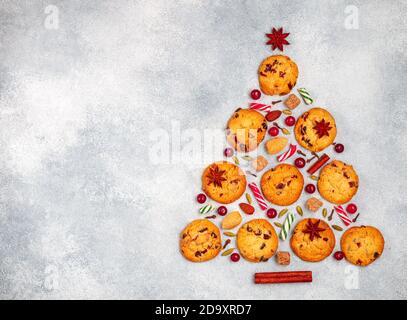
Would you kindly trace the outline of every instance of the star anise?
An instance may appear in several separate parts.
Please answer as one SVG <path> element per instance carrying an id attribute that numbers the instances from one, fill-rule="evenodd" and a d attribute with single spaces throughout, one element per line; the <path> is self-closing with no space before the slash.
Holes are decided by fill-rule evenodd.
<path id="1" fill-rule="evenodd" d="M 274 28 L 272 28 L 272 33 L 266 35 L 270 40 L 265 44 L 272 45 L 272 49 L 273 51 L 278 48 L 281 51 L 283 51 L 283 46 L 285 45 L 289 45 L 289 43 L 285 38 L 290 34 L 288 33 L 283 33 L 283 28 L 279 28 L 278 30 Z"/>
<path id="2" fill-rule="evenodd" d="M 220 170 L 218 166 L 216 165 L 214 166 L 209 168 L 209 172 L 206 177 L 209 179 L 208 184 L 209 186 L 212 182 L 213 183 L 215 187 L 222 187 L 222 182 L 227 180 L 224 176 L 226 170 Z"/>
<path id="3" fill-rule="evenodd" d="M 314 223 L 313 224 L 311 219 L 308 219 L 307 226 L 306 224 L 306 229 L 303 230 L 303 233 L 308 233 L 311 241 L 315 240 L 314 239 L 314 237 L 319 238 L 321 238 L 320 232 L 327 230 L 319 227 L 318 226 L 321 220 L 316 220 L 318 221 Z"/>
<path id="4" fill-rule="evenodd" d="M 330 126 L 330 122 L 325 122 L 325 119 L 320 120 L 322 121 L 315 121 L 315 126 L 314 124 L 313 128 L 316 132 L 316 133 L 320 139 L 321 138 L 326 135 L 327 136 L 329 136 L 329 131 L 333 128 Z"/>

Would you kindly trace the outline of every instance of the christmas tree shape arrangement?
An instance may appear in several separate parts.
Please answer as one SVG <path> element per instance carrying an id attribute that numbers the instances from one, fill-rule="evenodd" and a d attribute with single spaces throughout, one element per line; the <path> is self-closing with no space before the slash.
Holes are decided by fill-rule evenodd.
<path id="1" fill-rule="evenodd" d="M 299 69 L 294 61 L 286 55 L 272 55 L 262 61 L 258 69 L 259 89 L 251 90 L 248 108 L 239 108 L 233 112 L 226 126 L 226 138 L 229 145 L 223 152 L 224 159 L 207 166 L 202 175 L 202 193 L 198 194 L 196 201 L 202 206 L 198 210 L 200 217 L 187 225 L 181 233 L 180 250 L 184 257 L 193 262 L 209 261 L 219 255 L 230 257 L 231 262 L 238 262 L 242 257 L 251 262 L 266 262 L 276 256 L 274 264 L 270 263 L 271 270 L 275 264 L 290 265 L 290 256 L 293 252 L 304 261 L 315 262 L 321 261 L 332 255 L 336 247 L 341 246 L 333 255 L 333 262 L 345 258 L 351 263 L 360 266 L 366 266 L 379 258 L 384 248 L 384 239 L 379 230 L 370 226 L 356 226 L 359 216 L 357 205 L 350 202 L 358 190 L 359 180 L 355 169 L 337 158 L 345 151 L 344 144 L 335 142 L 339 130 L 333 116 L 327 109 L 314 106 L 314 101 L 309 91 L 297 84 Z M 312 272 L 270 273 L 255 274 L 255 283 L 307 282 L 312 281 Z M 291 44 L 286 40 L 289 35 L 280 28 L 272 28 L 271 33 L 266 34 L 271 49 L 283 51 L 285 46 Z M 279 251 L 279 243 L 290 240 L 291 252 Z M 305 204 L 299 201 L 300 197 L 306 195 Z M 278 96 L 274 101 L 270 96 Z"/>

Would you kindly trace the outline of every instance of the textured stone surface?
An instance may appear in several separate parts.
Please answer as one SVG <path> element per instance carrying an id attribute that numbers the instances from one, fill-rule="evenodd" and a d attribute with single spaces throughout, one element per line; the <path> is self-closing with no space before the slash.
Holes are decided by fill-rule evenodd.
<path id="1" fill-rule="evenodd" d="M 328 299 L 407 298 L 407 279 L 404 273 L 407 262 L 406 232 L 407 204 L 405 185 L 407 180 L 406 43 L 406 1 L 352 1 L 359 10 L 359 30 L 347 30 L 344 26 L 348 1 L 249 1 L 52 1 L 59 11 L 59 28 L 55 30 L 44 27 L 46 1 L 10 1 L 1 2 L 0 11 L 0 298 L 159 298 Z M 242 260 L 234 265 L 224 256 L 203 264 L 192 264 L 183 259 L 178 250 L 178 234 L 189 221 L 198 217 L 195 196 L 199 191 L 201 170 L 211 159 L 220 160 L 224 141 L 203 161 L 182 156 L 168 163 L 155 164 L 150 157 L 152 134 L 180 126 L 202 135 L 205 129 L 222 129 L 234 108 L 247 105 L 249 90 L 258 86 L 256 72 L 260 60 L 271 54 L 264 35 L 273 26 L 284 26 L 291 34 L 288 39 L 292 43 L 284 51 L 297 62 L 300 72 L 298 84 L 309 89 L 318 106 L 327 106 L 337 120 L 339 141 L 345 143 L 346 151 L 339 158 L 354 165 L 360 176 L 360 189 L 355 199 L 361 213 L 359 222 L 380 227 L 386 240 L 384 255 L 375 263 L 364 269 L 354 269 L 344 261 L 339 263 L 331 258 L 317 264 L 306 263 L 293 256 L 289 267 L 278 266 L 273 259 L 264 264 L 252 264 Z M 313 270 L 313 284 L 254 286 L 254 271 Z M 280 244 L 280 250 L 290 250 L 287 241 Z M 294 111 L 297 116 L 305 106 L 301 105 Z M 229 211 L 239 208 L 235 205 L 228 206 Z M 270 166 L 276 161 L 269 155 Z M 264 217 L 258 209 L 256 217 Z"/>

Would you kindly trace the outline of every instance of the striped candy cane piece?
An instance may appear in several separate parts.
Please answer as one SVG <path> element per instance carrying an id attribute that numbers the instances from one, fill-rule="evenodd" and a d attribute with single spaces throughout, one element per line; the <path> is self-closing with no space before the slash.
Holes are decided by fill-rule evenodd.
<path id="1" fill-rule="evenodd" d="M 204 206 L 199 209 L 199 213 L 204 214 L 208 213 L 214 209 L 214 206 L 213 206 L 209 204 L 208 204 Z"/>
<path id="2" fill-rule="evenodd" d="M 255 103 L 250 103 L 249 108 L 255 110 L 269 112 L 271 110 L 271 106 L 270 105 Z"/>
<path id="3" fill-rule="evenodd" d="M 342 206 L 338 205 L 340 206 L 335 206 L 334 208 L 338 215 L 346 226 L 348 226 L 352 221 L 348 216 Z"/>
<path id="4" fill-rule="evenodd" d="M 265 200 L 256 184 L 256 183 L 253 182 L 248 185 L 257 201 L 261 209 L 264 210 L 268 208 L 267 204 L 265 201 Z"/>
<path id="5" fill-rule="evenodd" d="M 277 160 L 280 162 L 282 162 L 286 160 L 295 154 L 298 146 L 290 144 L 289 150 L 282 154 L 277 157 Z"/>
<path id="6" fill-rule="evenodd" d="M 298 91 L 300 95 L 303 99 L 306 104 L 308 105 L 313 103 L 313 100 L 310 95 L 308 91 L 304 88 L 299 88 Z"/>
<path id="7" fill-rule="evenodd" d="M 288 213 L 288 214 L 284 222 L 279 235 L 282 240 L 286 240 L 286 239 L 291 228 L 291 226 L 295 219 L 294 215 L 292 213 Z"/>

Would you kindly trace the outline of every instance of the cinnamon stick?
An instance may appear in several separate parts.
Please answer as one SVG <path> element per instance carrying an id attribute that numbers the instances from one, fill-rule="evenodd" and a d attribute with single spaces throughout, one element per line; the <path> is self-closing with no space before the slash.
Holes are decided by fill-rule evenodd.
<path id="1" fill-rule="evenodd" d="M 312 282 L 312 271 L 292 271 L 290 272 L 271 272 L 255 273 L 255 283 L 258 284 L 285 283 L 306 282 Z"/>
<path id="2" fill-rule="evenodd" d="M 307 171 L 308 173 L 313 174 L 321 168 L 325 163 L 329 161 L 330 157 L 326 154 L 323 154 Z"/>

